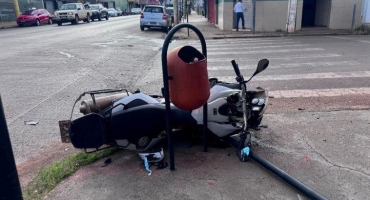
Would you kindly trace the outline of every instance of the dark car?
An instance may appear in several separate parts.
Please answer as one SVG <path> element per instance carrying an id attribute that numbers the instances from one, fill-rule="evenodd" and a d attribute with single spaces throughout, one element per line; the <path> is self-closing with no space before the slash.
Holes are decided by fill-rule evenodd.
<path id="1" fill-rule="evenodd" d="M 167 7 L 166 9 L 166 13 L 171 16 L 171 23 L 174 23 L 174 8 L 172 7 Z"/>
<path id="2" fill-rule="evenodd" d="M 92 13 L 91 19 L 93 22 L 96 18 L 97 19 L 100 21 L 101 21 L 103 17 L 104 18 L 107 20 L 109 19 L 109 15 L 107 9 L 101 4 L 90 4 L 90 6 Z"/>

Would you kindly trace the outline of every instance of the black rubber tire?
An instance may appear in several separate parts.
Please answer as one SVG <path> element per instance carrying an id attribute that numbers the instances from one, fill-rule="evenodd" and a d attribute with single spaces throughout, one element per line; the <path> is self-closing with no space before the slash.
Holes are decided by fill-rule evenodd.
<path id="1" fill-rule="evenodd" d="M 36 26 L 40 26 L 40 21 L 41 20 L 37 19 L 35 25 Z"/>
<path id="2" fill-rule="evenodd" d="M 169 27 L 163 27 L 162 30 L 167 34 L 169 30 Z"/>
<path id="3" fill-rule="evenodd" d="M 94 20 L 94 18 L 91 18 L 92 23 Z"/>
<path id="4" fill-rule="evenodd" d="M 102 19 L 100 13 L 98 16 L 98 20 L 101 21 Z"/>
<path id="5" fill-rule="evenodd" d="M 146 143 L 142 146 L 138 145 L 141 143 L 139 142 L 141 138 L 129 139 L 129 142 L 135 145 L 137 149 L 137 150 L 141 151 L 139 150 L 143 150 L 148 147 L 148 146 L 153 139 L 153 137 L 151 136 L 146 136 L 147 143 Z M 143 136 L 142 138 L 144 138 Z"/>
<path id="6" fill-rule="evenodd" d="M 73 22 L 73 24 L 79 24 L 79 18 L 76 14 L 75 19 Z"/>
<path id="7" fill-rule="evenodd" d="M 109 15 L 107 14 L 105 18 L 107 20 L 109 20 Z"/>
<path id="8" fill-rule="evenodd" d="M 144 31 L 144 26 L 140 26 L 140 30 L 143 31 Z"/>
<path id="9" fill-rule="evenodd" d="M 90 23 L 90 15 L 88 13 L 86 20 L 87 23 Z"/>
<path id="10" fill-rule="evenodd" d="M 60 26 L 63 24 L 61 22 L 57 22 L 57 25 Z"/>

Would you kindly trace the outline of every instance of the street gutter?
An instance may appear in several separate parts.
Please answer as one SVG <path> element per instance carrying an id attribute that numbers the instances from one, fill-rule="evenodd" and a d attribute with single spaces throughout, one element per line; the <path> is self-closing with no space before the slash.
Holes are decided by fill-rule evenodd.
<path id="1" fill-rule="evenodd" d="M 282 37 L 299 36 L 328 36 L 345 35 L 357 35 L 353 33 L 308 33 L 306 34 L 270 34 L 252 35 L 239 35 L 241 36 L 233 35 L 215 36 L 212 37 L 212 39 L 218 39 L 235 38 L 257 38 L 274 37 Z"/>

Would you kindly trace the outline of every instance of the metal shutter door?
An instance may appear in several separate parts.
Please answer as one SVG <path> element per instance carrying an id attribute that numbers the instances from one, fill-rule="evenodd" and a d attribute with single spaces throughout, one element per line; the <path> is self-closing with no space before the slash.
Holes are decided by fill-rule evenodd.
<path id="1" fill-rule="evenodd" d="M 244 12 L 245 27 L 248 29 L 252 29 L 253 13 L 253 4 L 252 0 L 244 0 L 243 3 L 245 6 L 247 10 L 245 11 Z M 242 21 L 240 20 L 239 25 L 240 30 L 242 26 Z M 234 23 L 235 25 L 235 22 Z"/>

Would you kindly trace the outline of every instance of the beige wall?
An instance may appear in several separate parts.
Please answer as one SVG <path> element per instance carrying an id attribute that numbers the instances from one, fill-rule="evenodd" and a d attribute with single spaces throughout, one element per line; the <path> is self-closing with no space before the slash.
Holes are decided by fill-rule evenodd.
<path id="1" fill-rule="evenodd" d="M 233 11 L 234 3 L 232 2 L 220 2 L 215 6 L 218 6 L 218 27 L 222 30 L 232 30 L 235 22 L 234 23 L 233 16 Z"/>
<path id="2" fill-rule="evenodd" d="M 225 30 L 224 27 L 224 2 L 220 2 L 222 3 L 218 3 L 216 6 L 218 7 L 218 26 L 221 30 Z"/>
<path id="3" fill-rule="evenodd" d="M 356 20 L 356 27 L 361 25 L 361 16 L 362 4 L 362 0 L 332 0 L 331 11 L 330 19 L 329 28 L 334 29 L 351 29 L 353 10 L 353 5 L 357 3 Z"/>
<path id="4" fill-rule="evenodd" d="M 287 18 L 288 6 L 288 1 L 257 1 L 256 4 L 256 31 L 260 31 L 265 32 L 275 31 L 279 29 L 285 31 L 286 29 Z"/>
<path id="5" fill-rule="evenodd" d="M 302 19 L 303 6 L 303 2 L 302 0 L 298 0 L 297 12 L 296 21 L 296 30 L 300 30 L 301 29 Z"/>
<path id="6" fill-rule="evenodd" d="M 288 4 L 288 0 L 276 1 L 259 1 L 257 0 L 256 5 L 256 31 L 265 31 L 263 32 L 274 31 L 280 29 L 284 31 L 286 30 L 286 25 Z M 219 3 L 215 6 L 218 6 L 218 27 L 222 30 L 232 30 L 235 22 L 233 18 L 234 13 L 233 12 L 234 2 L 223 2 L 219 1 Z M 298 0 L 297 16 L 296 27 L 297 30 L 301 29 L 302 12 L 303 0 Z"/>

